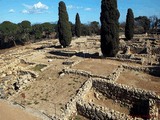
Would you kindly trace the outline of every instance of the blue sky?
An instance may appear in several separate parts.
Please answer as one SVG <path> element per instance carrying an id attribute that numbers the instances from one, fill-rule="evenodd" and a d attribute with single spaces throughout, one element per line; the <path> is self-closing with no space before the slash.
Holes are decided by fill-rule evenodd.
<path id="1" fill-rule="evenodd" d="M 24 20 L 28 20 L 32 23 L 53 22 L 57 21 L 58 19 L 58 4 L 61 0 L 0 0 L 0 23 L 7 20 L 16 23 L 18 23 Z M 67 9 L 69 16 L 69 20 L 73 22 L 73 24 L 75 20 L 75 16 L 77 12 L 80 14 L 80 18 L 82 23 L 87 23 L 91 21 L 99 21 L 100 13 L 101 9 L 100 8 L 101 4 L 101 0 L 64 0 L 65 4 L 66 2 Z M 148 16 L 157 15 L 160 19 L 160 1 L 158 0 L 117 0 L 118 2 L 118 8 L 120 12 L 121 16 L 119 20 L 121 22 L 125 21 L 128 8 L 132 8 L 135 17 L 140 16 Z"/>

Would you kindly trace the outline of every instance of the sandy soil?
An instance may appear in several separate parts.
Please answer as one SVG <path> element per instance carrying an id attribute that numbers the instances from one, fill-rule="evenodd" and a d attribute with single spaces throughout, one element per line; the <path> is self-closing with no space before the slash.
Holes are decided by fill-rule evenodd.
<path id="1" fill-rule="evenodd" d="M 85 60 L 74 66 L 73 69 L 79 69 L 87 71 L 89 71 L 93 74 L 108 76 L 110 74 L 119 66 L 122 64 L 124 64 L 124 63 L 119 61 L 106 59 L 85 59 Z M 132 63 L 126 63 L 129 65 L 136 66 L 140 66 L 140 64 Z"/>
<path id="2" fill-rule="evenodd" d="M 144 89 L 153 91 L 160 95 L 160 78 L 158 77 L 157 77 L 147 74 L 140 72 L 131 71 L 125 70 L 127 71 L 122 72 L 120 76 L 117 81 L 117 83 L 125 84 L 130 86 L 134 86 L 135 87 Z"/>
<path id="3" fill-rule="evenodd" d="M 55 66 L 52 66 L 42 73 L 40 75 L 35 82 L 34 82 L 28 86 L 26 86 L 26 88 L 17 95 L 12 98 L 12 100 L 17 102 L 23 105 L 37 109 L 41 111 L 41 110 L 50 115 L 57 114 L 55 115 L 60 115 L 63 109 L 65 104 L 74 96 L 76 92 L 79 88 L 87 79 L 87 78 L 81 76 L 71 75 L 66 75 L 61 77 L 60 78 L 58 73 L 59 71 L 55 69 Z"/>
<path id="4" fill-rule="evenodd" d="M 81 76 L 71 75 L 65 75 L 59 78 L 59 73 L 66 65 L 61 64 L 66 60 L 77 61 L 81 60 L 83 61 L 71 68 L 75 69 L 79 69 L 89 71 L 93 74 L 108 76 L 110 74 L 121 64 L 127 64 L 133 66 L 141 66 L 140 64 L 123 62 L 124 61 L 119 61 L 106 59 L 102 59 L 98 58 L 99 59 L 87 58 L 83 58 L 83 56 L 77 56 L 67 59 L 54 59 L 50 62 L 47 61 L 50 59 L 45 57 L 52 54 L 48 52 L 59 50 L 66 50 L 71 51 L 75 50 L 80 52 L 92 54 L 99 51 L 99 42 L 91 41 L 88 44 L 86 38 L 79 38 L 72 41 L 72 46 L 67 48 L 56 48 L 58 40 L 54 40 L 44 41 L 24 46 L 20 46 L 5 50 L 0 50 L 0 67 L 6 66 L 7 70 L 3 71 L 5 73 L 11 69 L 14 71 L 14 67 L 21 67 L 25 70 L 33 70 L 32 64 L 31 67 L 27 64 L 20 63 L 17 65 L 11 67 L 8 65 L 18 59 L 23 59 L 29 62 L 37 64 L 43 64 L 47 65 L 47 69 L 43 71 L 33 71 L 38 73 L 39 77 L 35 81 L 28 85 L 17 94 L 8 99 L 28 107 L 34 108 L 40 111 L 43 111 L 49 115 L 55 114 L 60 115 L 63 109 L 65 104 L 74 96 L 76 92 L 80 87 L 87 79 L 87 78 Z M 156 77 L 143 73 L 136 72 L 130 71 L 124 71 L 120 76 L 116 83 L 124 84 L 136 87 L 154 91 L 160 95 L 160 78 Z M 118 104 L 115 104 L 113 101 L 102 96 L 99 100 L 94 97 L 94 91 L 90 91 L 86 96 L 87 101 L 93 100 L 96 104 L 110 108 L 124 113 L 128 114 L 128 110 L 122 107 Z M 5 118 L 5 116 L 9 117 L 6 112 L 8 112 L 13 109 L 15 109 L 14 107 L 4 104 L 0 103 L 0 120 L 2 116 L 4 120 L 13 120 L 10 118 Z M 24 116 L 17 116 L 22 114 L 10 111 L 11 115 L 16 116 L 14 120 L 28 120 L 32 120 L 32 118 L 22 117 Z M 43 47 L 45 46 L 46 48 L 38 50 L 34 50 L 37 48 Z M 1 77 L 0 80 L 1 83 Z"/>
<path id="5" fill-rule="evenodd" d="M 99 59 L 86 59 L 86 60 L 74 66 L 73 69 L 79 69 L 92 72 L 92 74 L 102 75 L 106 76 L 112 73 L 112 71 L 118 67 L 119 64 L 120 66 L 120 62 L 108 60 L 102 59 L 103 60 Z"/>
<path id="6" fill-rule="evenodd" d="M 3 101 L 0 101 L 0 120 L 43 120 L 41 119 L 36 117 L 21 109 L 17 107 L 11 105 Z"/>

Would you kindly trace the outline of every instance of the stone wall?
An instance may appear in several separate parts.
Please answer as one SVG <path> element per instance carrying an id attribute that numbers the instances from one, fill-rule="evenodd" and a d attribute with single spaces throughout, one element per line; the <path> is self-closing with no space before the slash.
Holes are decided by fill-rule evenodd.
<path id="1" fill-rule="evenodd" d="M 141 67 L 137 66 L 137 67 L 134 66 L 122 65 L 123 68 L 128 70 L 139 71 L 137 72 L 142 72 L 156 76 L 159 76 L 160 78 L 160 73 L 159 70 L 160 72 L 160 67 L 159 66 L 153 67 Z"/>
<path id="2" fill-rule="evenodd" d="M 124 58 L 115 58 L 117 57 L 110 58 L 112 57 L 107 57 L 107 59 L 121 61 L 126 62 L 135 63 L 142 64 L 141 60 L 128 59 Z"/>
<path id="3" fill-rule="evenodd" d="M 74 97 L 66 104 L 65 109 L 63 113 L 60 117 L 61 118 L 55 118 L 61 120 L 66 120 L 75 113 L 78 113 L 90 119 L 103 120 L 109 119 L 118 120 L 122 120 L 127 119 L 131 120 L 132 119 L 141 120 L 141 118 L 136 118 L 137 117 L 141 117 L 146 118 L 150 117 L 156 120 L 158 117 L 158 109 L 155 102 L 160 101 L 160 96 L 156 95 L 154 92 L 136 88 L 131 87 L 124 85 L 118 84 L 111 80 L 107 81 L 105 79 L 97 78 L 90 78 L 89 80 L 85 82 Z M 85 95 L 92 88 L 93 88 L 107 97 L 124 106 L 128 107 L 128 109 L 132 109 L 135 106 L 140 104 L 140 107 L 144 108 L 145 107 L 147 113 L 149 114 L 137 116 L 132 115 L 135 117 L 134 119 L 130 116 L 119 112 L 112 109 L 106 108 L 101 106 L 95 105 L 92 103 L 86 103 L 86 102 L 82 100 Z"/>
<path id="4" fill-rule="evenodd" d="M 96 89 L 98 91 L 102 93 L 106 96 L 114 100 L 119 100 L 127 104 L 131 104 L 135 101 L 139 99 L 151 99 L 160 100 L 160 96 L 159 96 L 154 92 L 145 90 L 138 88 L 131 87 L 126 85 L 119 84 L 111 81 L 106 81 L 97 79 L 93 79 L 93 85 L 92 87 Z"/>
<path id="5" fill-rule="evenodd" d="M 149 104 L 149 100 L 151 101 L 156 100 L 154 101 L 159 102 L 160 100 L 160 96 L 159 96 L 155 93 L 151 91 L 147 91 L 142 89 L 135 88 L 124 85 L 119 84 L 109 81 L 99 80 L 95 79 L 94 78 L 92 87 L 96 89 L 97 91 L 101 93 L 108 98 L 109 98 L 123 105 L 123 106 L 127 106 L 129 109 L 133 109 L 133 114 L 134 116 L 134 111 L 137 110 L 137 107 L 141 108 L 145 108 L 146 112 L 142 114 L 147 114 L 142 116 L 143 117 L 148 117 L 150 114 L 153 110 L 155 115 L 150 116 L 154 118 L 157 117 L 155 112 L 157 112 L 157 107 L 153 106 L 153 104 Z M 142 110 L 140 109 L 139 111 L 141 112 Z"/>
<path id="6" fill-rule="evenodd" d="M 93 73 L 84 70 L 72 69 L 66 68 L 68 69 L 63 69 L 62 72 L 66 74 L 74 74 L 79 75 L 90 78 L 90 77 L 94 78 L 98 78 L 107 80 L 116 81 L 120 75 L 120 74 L 123 70 L 123 67 L 122 66 L 118 66 L 118 68 L 113 71 L 114 72 L 109 75 L 105 76 L 92 74 Z"/>
<path id="7" fill-rule="evenodd" d="M 66 104 L 65 109 L 63 113 L 60 117 L 61 118 L 57 118 L 57 119 L 62 120 L 68 120 L 68 119 L 72 114 L 77 112 L 76 104 L 77 102 L 78 101 L 83 98 L 84 95 L 91 89 L 92 85 L 92 80 L 90 79 L 86 81 L 80 88 L 74 97 Z"/>
<path id="8" fill-rule="evenodd" d="M 77 112 L 81 115 L 85 116 L 87 118 L 94 120 L 144 120 L 140 118 L 132 118 L 131 116 L 121 113 L 117 111 L 115 111 L 111 109 L 96 105 L 92 103 L 87 103 L 82 100 L 78 102 L 77 103 Z"/>
<path id="9" fill-rule="evenodd" d="M 150 98 L 149 103 L 150 108 L 149 115 L 150 118 L 154 118 L 154 120 L 158 120 L 159 119 L 158 116 L 159 118 L 158 113 L 158 109 L 157 105 L 156 100 L 151 99 Z M 160 102 L 160 101 L 159 100 L 159 102 Z"/>
<path id="10" fill-rule="evenodd" d="M 1 73 L 4 71 L 5 71 L 10 68 L 14 68 L 16 65 L 20 63 L 20 60 L 18 59 L 14 61 L 13 61 L 8 64 L 2 66 L 0 70 L 0 74 Z"/>
<path id="11" fill-rule="evenodd" d="M 49 55 L 47 56 L 46 57 L 46 58 L 53 59 L 60 59 L 65 60 L 63 59 L 68 59 L 68 57 L 58 56 L 53 55 Z"/>

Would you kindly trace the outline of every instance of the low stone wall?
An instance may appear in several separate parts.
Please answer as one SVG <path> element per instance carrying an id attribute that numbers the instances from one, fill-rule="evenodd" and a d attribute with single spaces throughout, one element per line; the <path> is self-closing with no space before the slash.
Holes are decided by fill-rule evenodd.
<path id="1" fill-rule="evenodd" d="M 149 111 L 149 116 L 148 117 L 153 119 L 154 117 L 154 120 L 158 120 L 159 119 L 158 110 L 157 104 L 155 100 L 151 99 L 149 101 L 150 110 Z M 160 102 L 160 101 L 159 100 L 159 102 Z"/>
<path id="2" fill-rule="evenodd" d="M 13 68 L 18 64 L 20 63 L 20 60 L 18 59 L 16 60 L 9 63 L 11 64 L 7 64 L 2 67 L 1 66 L 0 73 L 2 73 L 4 71 L 6 71 L 6 69 Z"/>
<path id="3" fill-rule="evenodd" d="M 151 91 L 147 91 L 142 89 L 135 88 L 124 85 L 118 84 L 110 81 L 106 81 L 102 80 L 93 79 L 93 83 L 92 87 L 96 89 L 97 91 L 101 93 L 108 98 L 109 98 L 123 105 L 128 107 L 130 109 L 134 107 L 135 106 L 140 106 L 140 111 L 142 111 L 141 109 L 145 107 L 146 113 L 146 114 L 149 113 L 149 115 L 142 116 L 142 117 L 146 117 L 150 116 L 150 112 L 151 114 L 154 110 L 154 114 L 156 115 L 153 115 L 150 117 L 155 118 L 157 117 L 155 112 L 157 111 L 157 107 L 153 106 L 153 104 L 149 104 L 149 100 L 151 101 L 156 100 L 154 101 L 159 102 L 160 100 L 160 96 L 159 96 L 155 93 Z M 148 109 L 148 113 L 147 111 Z"/>
<path id="4" fill-rule="evenodd" d="M 84 116 L 90 119 L 95 120 L 109 120 L 107 119 L 112 120 L 142 120 L 144 119 L 138 118 L 132 118 L 131 116 L 121 113 L 117 111 L 115 111 L 111 109 L 96 105 L 92 103 L 87 103 L 81 100 L 82 101 L 77 102 L 77 111 L 79 114 Z"/>
<path id="5" fill-rule="evenodd" d="M 119 78 L 120 74 L 124 71 L 124 68 L 121 66 L 117 66 L 119 67 L 112 72 L 114 73 L 111 73 L 108 77 L 110 81 L 115 81 Z"/>
<path id="6" fill-rule="evenodd" d="M 131 48 L 132 53 L 138 54 L 143 53 L 147 53 L 146 50 L 147 49 L 143 47 L 139 47 L 132 45 L 130 46 Z"/>
<path id="7" fill-rule="evenodd" d="M 69 69 L 63 69 L 62 72 L 66 74 L 73 74 L 80 75 L 86 77 L 91 77 L 91 72 L 86 71 L 82 70 L 72 69 L 67 68 Z"/>
<path id="8" fill-rule="evenodd" d="M 122 66 L 124 69 L 136 71 L 141 72 L 147 72 L 148 74 L 149 70 L 148 67 L 142 67 L 136 66 L 122 65 Z"/>
<path id="9" fill-rule="evenodd" d="M 152 75 L 159 76 L 160 78 L 160 71 L 159 73 L 160 69 L 160 66 L 158 67 L 159 66 L 155 67 L 142 67 L 136 66 L 138 67 L 133 66 L 123 65 L 122 66 L 124 69 L 136 71 L 140 72 L 144 72 Z"/>
<path id="10" fill-rule="evenodd" d="M 81 100 L 83 96 L 88 92 L 89 92 L 90 88 L 91 90 L 92 84 L 92 80 L 90 79 L 86 81 L 81 87 L 78 91 L 76 95 L 66 104 L 65 109 L 63 113 L 60 117 L 61 118 L 57 118 L 57 119 L 62 120 L 68 120 L 68 119 L 72 114 L 77 112 L 76 104 L 78 100 L 79 102 L 80 98 Z"/>
<path id="11" fill-rule="evenodd" d="M 101 80 L 97 79 L 93 79 L 93 86 L 91 86 L 108 97 L 114 100 L 119 100 L 127 104 L 128 102 L 128 104 L 132 104 L 135 100 L 140 99 L 151 99 L 160 100 L 160 96 L 159 96 L 154 92 L 141 89 L 132 87 L 125 85 L 120 84 L 110 81 L 104 81 L 103 79 Z"/>
<path id="12" fill-rule="evenodd" d="M 79 75 L 90 78 L 90 77 L 94 78 L 98 78 L 107 80 L 116 81 L 120 75 L 120 74 L 123 70 L 124 68 L 121 66 L 117 66 L 119 67 L 112 72 L 114 73 L 109 74 L 111 75 L 105 76 L 92 74 L 92 73 L 87 71 L 75 69 L 71 69 L 67 68 L 68 69 L 63 69 L 62 72 L 66 74 L 74 74 Z"/>
<path id="13" fill-rule="evenodd" d="M 120 61 L 126 62 L 135 63 L 142 64 L 142 61 L 140 60 L 127 59 L 123 58 L 118 58 L 114 57 L 116 58 L 112 57 L 114 58 L 108 57 L 107 58 L 107 59 Z"/>
<path id="14" fill-rule="evenodd" d="M 68 59 L 68 57 L 64 57 L 60 56 L 48 55 L 50 56 L 46 56 L 46 58 L 53 59 L 60 59 L 65 60 L 63 59 Z"/>
<path id="15" fill-rule="evenodd" d="M 39 76 L 38 73 L 32 71 L 26 70 L 22 70 L 18 71 L 20 75 L 30 74 L 32 78 L 37 78 Z"/>
<path id="16" fill-rule="evenodd" d="M 156 47 L 152 48 L 152 53 L 155 54 L 160 54 L 160 47 Z"/>

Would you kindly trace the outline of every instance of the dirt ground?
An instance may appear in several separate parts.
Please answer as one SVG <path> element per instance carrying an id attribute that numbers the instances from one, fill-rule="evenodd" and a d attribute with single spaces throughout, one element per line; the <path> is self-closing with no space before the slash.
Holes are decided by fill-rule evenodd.
<path id="1" fill-rule="evenodd" d="M 69 120 L 89 120 L 89 119 L 81 115 L 77 114 L 78 115 L 74 115 L 69 118 Z"/>
<path id="2" fill-rule="evenodd" d="M 93 74 L 100 75 L 108 76 L 110 74 L 119 66 L 123 64 L 125 64 L 137 66 L 141 66 L 140 64 L 132 63 L 127 63 L 114 60 L 104 59 L 85 59 L 85 60 L 74 66 L 73 69 L 79 69 L 87 71 L 89 71 Z"/>
<path id="3" fill-rule="evenodd" d="M 87 78 L 81 76 L 71 75 L 65 75 L 61 77 L 60 77 L 58 73 L 59 71 L 55 69 L 56 68 L 52 66 L 42 73 L 40 75 L 33 83 L 25 87 L 23 91 L 22 91 L 17 95 L 13 97 L 12 96 L 12 100 L 25 106 L 31 107 L 32 108 L 37 109 L 40 111 L 44 111 L 51 116 L 52 116 L 52 114 L 60 115 L 63 110 L 65 105 L 76 93 L 76 92 L 80 87 L 87 79 Z"/>
<path id="4" fill-rule="evenodd" d="M 5 74 L 7 78 L 8 76 L 20 77 L 12 75 L 17 69 L 24 70 L 29 70 L 40 75 L 36 79 L 28 84 L 22 89 L 14 95 L 10 96 L 8 100 L 11 100 L 12 102 L 16 102 L 24 106 L 30 107 L 35 109 L 39 111 L 42 111 L 50 116 L 55 115 L 59 116 L 62 112 L 66 103 L 75 95 L 77 91 L 81 86 L 88 78 L 83 77 L 78 75 L 62 75 L 60 76 L 59 72 L 61 72 L 63 68 L 69 67 L 73 69 L 78 69 L 92 72 L 92 74 L 108 76 L 110 74 L 122 64 L 127 64 L 133 66 L 143 66 L 135 63 L 129 63 L 121 61 L 112 60 L 99 58 L 91 58 L 93 57 L 84 58 L 84 53 L 88 53 L 93 54 L 100 51 L 99 46 L 99 41 L 89 41 L 88 43 L 86 38 L 79 38 L 73 41 L 71 47 L 65 48 L 58 48 L 58 40 L 52 39 L 54 40 L 48 40 L 24 46 L 20 46 L 6 50 L 0 50 L 0 67 L 6 66 L 6 68 L 0 75 L 1 76 Z M 124 71 L 120 76 L 117 81 L 117 83 L 125 84 L 127 85 L 145 89 L 154 91 L 160 95 L 160 78 L 152 76 L 148 74 L 130 71 Z M 121 107 L 119 104 L 115 104 L 112 100 L 108 99 L 103 96 L 98 100 L 95 96 L 95 91 L 91 90 L 90 92 L 86 94 L 85 99 L 87 101 L 92 101 L 96 104 L 103 106 L 128 114 L 128 109 Z M 51 51 L 63 51 L 61 50 L 72 51 L 78 51 L 78 53 L 82 53 L 82 56 L 74 54 L 74 57 L 66 57 L 66 59 L 57 59 L 47 58 L 47 56 L 52 56 Z M 21 60 L 22 59 L 34 65 L 29 65 L 28 63 L 24 64 L 25 63 L 19 63 L 13 66 L 10 66 L 11 63 L 17 60 Z M 64 65 L 63 62 L 68 61 L 72 61 L 76 62 L 80 60 L 83 60 L 74 66 Z M 43 71 L 35 69 L 35 66 L 40 64 L 47 65 L 46 70 Z M 1 106 L 8 109 L 6 112 L 15 108 L 9 105 L 5 105 Z M 18 116 L 19 112 L 12 113 L 18 118 L 14 120 L 19 120 Z M 4 77 L 0 77 L 0 84 L 1 82 Z M 0 114 L 4 112 L 0 108 Z M 54 56 L 63 57 L 63 56 L 54 55 Z M 11 69 L 12 71 L 10 74 L 8 73 Z M 28 118 L 27 120 L 32 120 L 32 118 Z M 78 116 L 82 119 L 84 117 Z M 11 77 L 9 80 L 13 80 Z M 10 120 L 6 118 L 5 120 Z M 24 118 L 20 120 L 25 120 Z M 0 106 L 2 105 L 0 102 Z"/>
<path id="5" fill-rule="evenodd" d="M 102 60 L 96 59 L 86 59 L 85 61 L 81 62 L 73 67 L 73 69 L 79 69 L 87 71 L 90 71 L 92 74 L 101 75 L 107 76 L 112 73 L 112 71 L 116 69 L 120 63 L 116 61 L 112 62 L 114 61 L 111 62 L 111 60 L 107 60 L 103 59 Z"/>
<path id="6" fill-rule="evenodd" d="M 96 95 L 98 93 L 93 89 L 92 89 L 85 95 L 84 100 L 88 102 L 92 101 L 94 104 L 102 106 L 108 108 L 112 109 L 116 111 L 118 111 L 122 113 L 129 114 L 129 112 L 128 108 L 124 107 L 119 104 L 114 102 L 113 100 L 109 99 L 106 97 L 102 95 L 98 96 L 98 99 Z"/>
<path id="7" fill-rule="evenodd" d="M 145 73 L 132 71 L 126 70 L 125 71 L 121 73 L 120 77 L 118 78 L 117 83 L 125 84 L 131 86 L 138 88 L 140 88 L 153 91 L 160 95 L 160 78 L 155 76 L 150 75 Z"/>
<path id="8" fill-rule="evenodd" d="M 8 103 L 1 100 L 0 103 L 0 120 L 43 120 L 41 119 L 36 117 L 19 108 L 14 106 L 14 107 L 9 104 Z"/>

